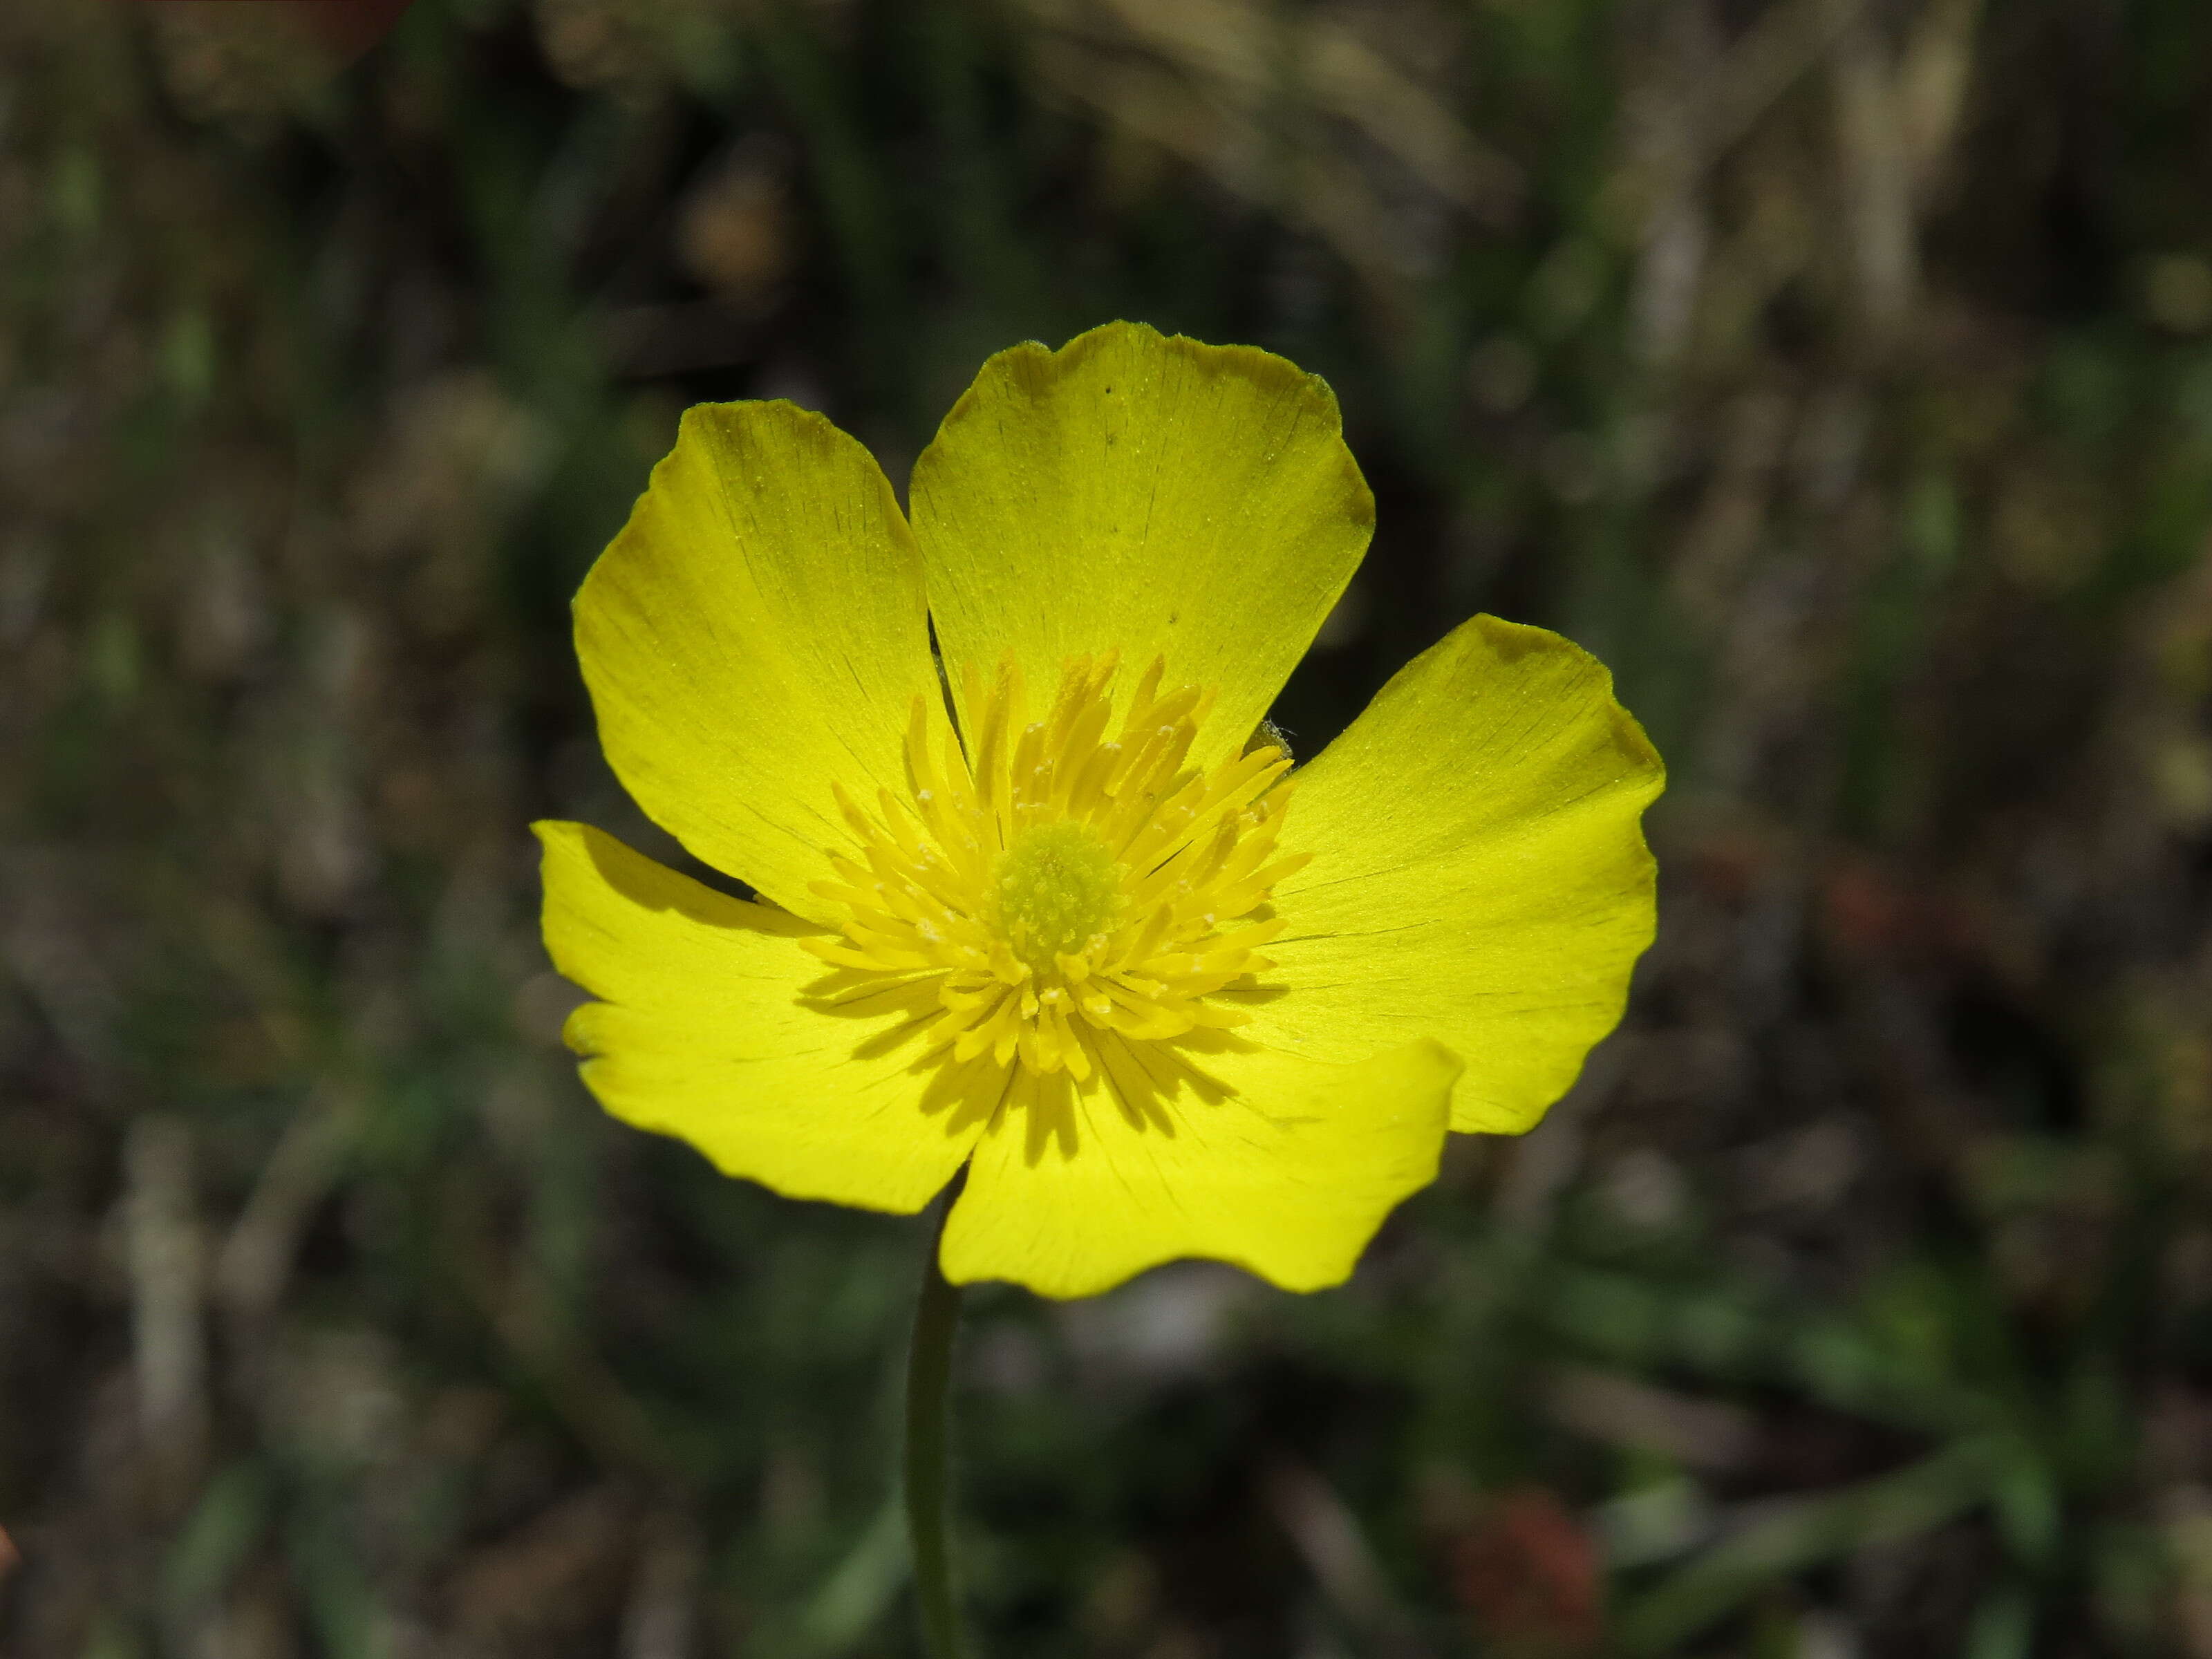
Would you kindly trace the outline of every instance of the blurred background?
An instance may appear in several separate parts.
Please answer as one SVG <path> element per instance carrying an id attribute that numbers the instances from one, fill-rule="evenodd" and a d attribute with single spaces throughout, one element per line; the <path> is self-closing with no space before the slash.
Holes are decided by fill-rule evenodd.
<path id="1" fill-rule="evenodd" d="M 1403 661 L 1478 608 L 1558 628 L 1606 658 L 1674 778 L 1654 817 L 1663 921 L 1625 1024 L 1534 1135 L 1454 1143 L 1441 1182 L 1393 1218 L 1351 1286 L 1303 1299 L 1196 1264 L 1066 1307 L 1001 1288 L 974 1295 L 960 1369 L 964 1567 L 986 1655 L 1131 1659 L 2212 1657 L 2212 8 L 2172 0 L 458 0 L 318 5 L 9 0 L 0 26 L 0 1647 L 19 1659 L 683 1659 L 915 1655 L 893 1478 L 896 1389 L 921 1224 L 781 1201 L 599 1115 L 556 1038 L 573 1000 L 537 945 L 532 817 L 582 817 L 672 857 L 604 768 L 570 651 L 565 602 L 694 400 L 790 397 L 866 441 L 896 483 L 988 352 L 1118 317 L 1279 350 L 1332 380 L 1381 509 L 1374 553 L 1276 712 L 1310 756 Z"/>

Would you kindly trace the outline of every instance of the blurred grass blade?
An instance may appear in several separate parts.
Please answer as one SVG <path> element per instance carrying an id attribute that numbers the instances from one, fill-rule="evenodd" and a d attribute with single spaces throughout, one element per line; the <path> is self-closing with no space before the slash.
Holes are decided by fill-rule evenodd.
<path id="1" fill-rule="evenodd" d="M 1978 1437 L 1958 1443 L 1905 1470 L 1820 1498 L 1778 1501 L 1766 1514 L 1673 1575 L 1627 1607 L 1619 1624 L 1620 1651 L 1633 1656 L 1664 1654 L 1738 1608 L 1768 1584 L 1810 1566 L 1850 1553 L 1866 1545 L 1905 1540 L 1944 1523 L 1984 1500 L 1992 1474 L 1993 1449 Z"/>
<path id="2" fill-rule="evenodd" d="M 882 1506 L 860 1540 L 812 1597 L 801 1618 L 800 1629 L 811 1650 L 825 1656 L 851 1652 L 885 1613 L 908 1576 L 910 1563 L 906 1545 L 903 1499 L 896 1493 Z"/>

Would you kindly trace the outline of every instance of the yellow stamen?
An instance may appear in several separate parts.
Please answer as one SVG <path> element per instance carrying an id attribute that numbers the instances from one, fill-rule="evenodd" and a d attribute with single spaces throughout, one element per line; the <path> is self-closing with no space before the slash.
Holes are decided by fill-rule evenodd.
<path id="1" fill-rule="evenodd" d="M 988 1052 L 997 1063 L 1087 1079 L 1103 1065 L 1097 1042 L 1107 1031 L 1141 1042 L 1243 1024 L 1249 1015 L 1209 999 L 1271 965 L 1255 951 L 1283 930 L 1279 920 L 1239 922 L 1267 902 L 1274 883 L 1304 865 L 1305 855 L 1277 854 L 1290 789 L 1288 756 L 1267 742 L 1202 774 L 1186 764 L 1214 696 L 1196 685 L 1165 688 L 1163 660 L 1146 669 L 1118 732 L 1109 739 L 1116 654 L 1069 660 L 1042 719 L 1030 720 L 1022 674 L 1009 660 L 989 680 L 970 665 L 961 678 L 974 744 L 966 750 L 950 736 L 932 753 L 927 705 L 916 697 L 903 744 L 909 798 L 882 791 L 872 814 L 839 788 L 836 800 L 854 841 L 827 855 L 833 876 L 811 890 L 848 911 L 841 939 L 804 941 L 826 963 L 937 988 L 927 1048 L 968 1062 Z"/>

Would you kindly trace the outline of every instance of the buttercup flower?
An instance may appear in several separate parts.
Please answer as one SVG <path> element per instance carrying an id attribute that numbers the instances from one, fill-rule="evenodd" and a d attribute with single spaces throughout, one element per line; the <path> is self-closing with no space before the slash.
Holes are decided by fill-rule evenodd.
<path id="1" fill-rule="evenodd" d="M 791 1195 L 912 1213 L 968 1168 L 940 1247 L 949 1279 L 1009 1279 L 1054 1297 L 1087 1295 L 1176 1256 L 1218 1257 L 1294 1290 L 1340 1282 L 1390 1207 L 1433 1177 L 1445 1131 L 1518 1133 L 1540 1117 L 1621 1012 L 1630 969 L 1654 931 L 1653 871 L 1638 817 L 1662 786 L 1660 763 L 1595 659 L 1552 633 L 1478 616 L 1405 667 L 1337 741 L 1295 774 L 1262 718 L 1364 553 L 1374 511 L 1326 385 L 1275 356 L 1112 324 L 1054 351 L 1024 344 L 991 359 L 914 468 L 909 522 L 869 454 L 823 419 L 783 402 L 698 406 L 575 600 L 578 650 L 610 763 L 642 808 L 702 861 L 751 885 L 758 902 L 718 893 L 581 824 L 544 823 L 545 940 L 557 967 L 594 995 L 567 1027 L 589 1087 L 617 1117 L 690 1140 L 723 1170 Z"/>

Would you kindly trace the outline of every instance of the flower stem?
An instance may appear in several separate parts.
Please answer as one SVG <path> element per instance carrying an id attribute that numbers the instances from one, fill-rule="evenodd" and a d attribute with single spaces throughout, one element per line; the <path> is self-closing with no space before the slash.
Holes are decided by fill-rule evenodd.
<path id="1" fill-rule="evenodd" d="M 915 1316 L 907 1381 L 904 1487 L 915 1578 L 926 1646 L 933 1659 L 963 1659 L 968 1649 L 962 1638 L 953 1589 L 947 1541 L 950 1364 L 959 1315 L 961 1291 L 945 1279 L 939 1264 L 939 1248 L 948 1201 L 930 1231 Z"/>

